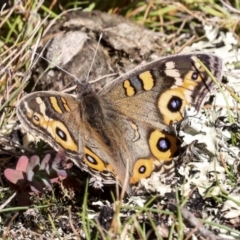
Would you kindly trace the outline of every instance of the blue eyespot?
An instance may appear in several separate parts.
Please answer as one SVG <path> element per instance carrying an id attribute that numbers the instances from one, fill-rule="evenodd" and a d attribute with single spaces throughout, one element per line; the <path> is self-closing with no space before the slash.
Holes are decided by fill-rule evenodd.
<path id="1" fill-rule="evenodd" d="M 197 72 L 193 72 L 192 75 L 192 80 L 197 80 L 199 75 L 199 73 Z"/>
<path id="2" fill-rule="evenodd" d="M 177 112 L 181 109 L 182 103 L 182 99 L 176 96 L 173 96 L 170 100 L 167 106 L 168 109 L 172 112 Z"/>
<path id="3" fill-rule="evenodd" d="M 92 164 L 97 165 L 98 164 L 96 160 L 91 156 L 87 154 L 85 155 L 87 160 Z"/>
<path id="4" fill-rule="evenodd" d="M 60 139 L 61 138 L 63 141 L 67 141 L 67 137 L 65 133 L 58 127 L 56 127 L 56 133 Z"/>
<path id="5" fill-rule="evenodd" d="M 171 142 L 166 138 L 159 138 L 158 142 L 157 143 L 157 148 L 160 150 L 158 151 L 165 152 L 169 150 L 171 146 Z"/>
<path id="6" fill-rule="evenodd" d="M 140 174 L 142 174 L 146 172 L 146 167 L 142 165 L 138 170 Z"/>
<path id="7" fill-rule="evenodd" d="M 38 122 L 40 121 L 39 117 L 35 115 L 33 115 L 33 119 Z"/>

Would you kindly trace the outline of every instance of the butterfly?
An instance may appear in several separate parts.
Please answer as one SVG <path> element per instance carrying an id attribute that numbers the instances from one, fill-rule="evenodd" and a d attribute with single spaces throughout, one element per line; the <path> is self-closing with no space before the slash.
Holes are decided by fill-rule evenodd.
<path id="1" fill-rule="evenodd" d="M 171 124 L 175 121 L 180 121 L 183 117 L 183 112 L 186 106 L 192 105 L 199 111 L 205 98 L 214 87 L 214 83 L 200 63 L 199 59 L 220 82 L 222 74 L 222 60 L 214 55 L 202 53 L 193 53 L 168 56 L 139 67 L 115 79 L 97 92 L 95 85 L 87 82 L 78 83 L 76 90 L 77 94 L 76 98 L 68 94 L 51 91 L 34 92 L 23 97 L 19 102 L 17 108 L 17 114 L 23 126 L 32 134 L 40 138 L 56 149 L 64 149 L 66 156 L 82 169 L 89 172 L 94 176 L 100 177 L 103 183 L 110 184 L 117 182 L 122 184 L 127 181 L 128 189 L 137 184 L 143 179 L 150 177 L 153 172 L 160 171 L 161 166 L 168 165 L 179 152 L 179 140 L 174 134 Z"/>

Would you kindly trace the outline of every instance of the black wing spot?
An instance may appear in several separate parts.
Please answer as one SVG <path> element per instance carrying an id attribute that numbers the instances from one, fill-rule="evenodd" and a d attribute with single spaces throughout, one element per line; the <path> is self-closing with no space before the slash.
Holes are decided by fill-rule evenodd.
<path id="1" fill-rule="evenodd" d="M 173 96 L 170 100 L 167 106 L 168 109 L 172 112 L 176 112 L 180 111 L 180 110 L 182 106 L 182 99 L 176 96 Z"/>

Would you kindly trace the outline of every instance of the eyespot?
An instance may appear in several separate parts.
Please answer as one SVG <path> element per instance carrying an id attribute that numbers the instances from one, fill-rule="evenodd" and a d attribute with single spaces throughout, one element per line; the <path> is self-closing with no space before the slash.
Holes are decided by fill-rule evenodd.
<path id="1" fill-rule="evenodd" d="M 153 170 L 154 166 L 153 163 L 153 159 L 138 159 L 135 163 L 133 169 L 132 176 L 130 180 L 131 184 L 135 184 L 140 181 L 140 179 L 144 178 L 148 178 L 151 174 Z"/>
<path id="2" fill-rule="evenodd" d="M 97 165 L 97 160 L 96 162 L 95 158 L 91 157 L 90 155 L 86 154 L 85 156 L 88 161 L 92 164 Z"/>
<path id="3" fill-rule="evenodd" d="M 41 124 L 40 123 L 40 118 L 37 114 L 33 114 L 32 117 L 33 123 L 37 125 Z M 29 115 L 31 115 L 30 112 Z"/>
<path id="4" fill-rule="evenodd" d="M 199 75 L 198 72 L 193 72 L 192 75 L 191 79 L 192 77 L 192 80 L 197 80 Z"/>
<path id="5" fill-rule="evenodd" d="M 35 114 L 34 113 L 33 117 L 35 121 L 39 122 L 40 121 L 39 117 Z"/>
<path id="6" fill-rule="evenodd" d="M 141 166 L 139 169 L 139 173 L 142 174 L 144 174 L 146 171 L 146 166 Z"/>
<path id="7" fill-rule="evenodd" d="M 187 104 L 187 101 L 183 88 L 174 88 L 176 89 L 171 89 L 164 92 L 160 94 L 158 101 L 158 109 L 160 114 L 163 119 L 163 122 L 168 125 L 172 124 L 173 121 L 178 121 L 182 119 L 182 113 L 184 108 Z"/>
<path id="8" fill-rule="evenodd" d="M 156 131 L 151 132 L 149 139 L 149 146 L 151 151 L 154 156 L 155 157 L 160 160 L 171 160 L 177 154 L 178 150 L 179 141 L 176 136 L 173 135 L 169 133 L 162 132 L 158 130 L 154 130 Z"/>
<path id="9" fill-rule="evenodd" d="M 63 131 L 58 127 L 56 127 L 56 133 L 63 141 L 67 141 L 67 135 L 63 132 L 65 131 Z"/>
<path id="10" fill-rule="evenodd" d="M 169 101 L 167 105 L 167 108 L 172 112 L 176 112 L 180 111 L 180 110 L 182 106 L 182 99 L 176 96 L 173 96 Z"/>
<path id="11" fill-rule="evenodd" d="M 84 157 L 84 161 L 86 165 L 91 168 L 97 171 L 103 172 L 101 171 L 107 170 L 106 166 L 102 159 L 94 153 L 89 149 L 85 147 L 84 150 L 85 153 Z"/>
<path id="12" fill-rule="evenodd" d="M 51 135 L 54 140 L 55 138 L 56 143 L 60 144 L 63 149 L 73 151 L 75 152 L 78 152 L 78 146 L 77 139 L 74 138 L 74 134 L 71 134 L 68 129 L 66 125 L 61 122 L 56 120 L 49 119 L 47 120 L 41 120 L 41 127 L 47 131 Z"/>
<path id="13" fill-rule="evenodd" d="M 168 151 L 171 147 L 171 144 L 168 138 L 164 137 L 163 137 L 159 138 L 159 139 L 157 143 L 157 147 L 159 150 L 160 151 L 164 152 Z"/>

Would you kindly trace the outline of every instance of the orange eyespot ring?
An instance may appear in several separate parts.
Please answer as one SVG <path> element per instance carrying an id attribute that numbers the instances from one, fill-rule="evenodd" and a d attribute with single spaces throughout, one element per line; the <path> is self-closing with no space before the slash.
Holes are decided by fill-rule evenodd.
<path id="1" fill-rule="evenodd" d="M 106 167 L 105 163 L 94 153 L 89 149 L 85 147 L 84 150 L 84 161 L 86 164 L 87 165 L 91 168 L 97 171 L 103 172 L 101 171 L 107 170 Z"/>
<path id="2" fill-rule="evenodd" d="M 135 163 L 133 169 L 132 176 L 130 180 L 130 181 L 131 184 L 135 184 L 140 181 L 140 179 L 144 178 L 148 178 L 151 174 L 154 168 L 153 161 L 153 159 L 138 159 Z"/>
<path id="3" fill-rule="evenodd" d="M 172 159 L 176 154 L 178 150 L 178 141 L 177 137 L 168 133 L 162 132 L 158 130 L 154 130 L 150 135 L 149 140 L 149 146 L 152 153 L 157 159 L 161 160 L 165 160 L 167 161 Z"/>

